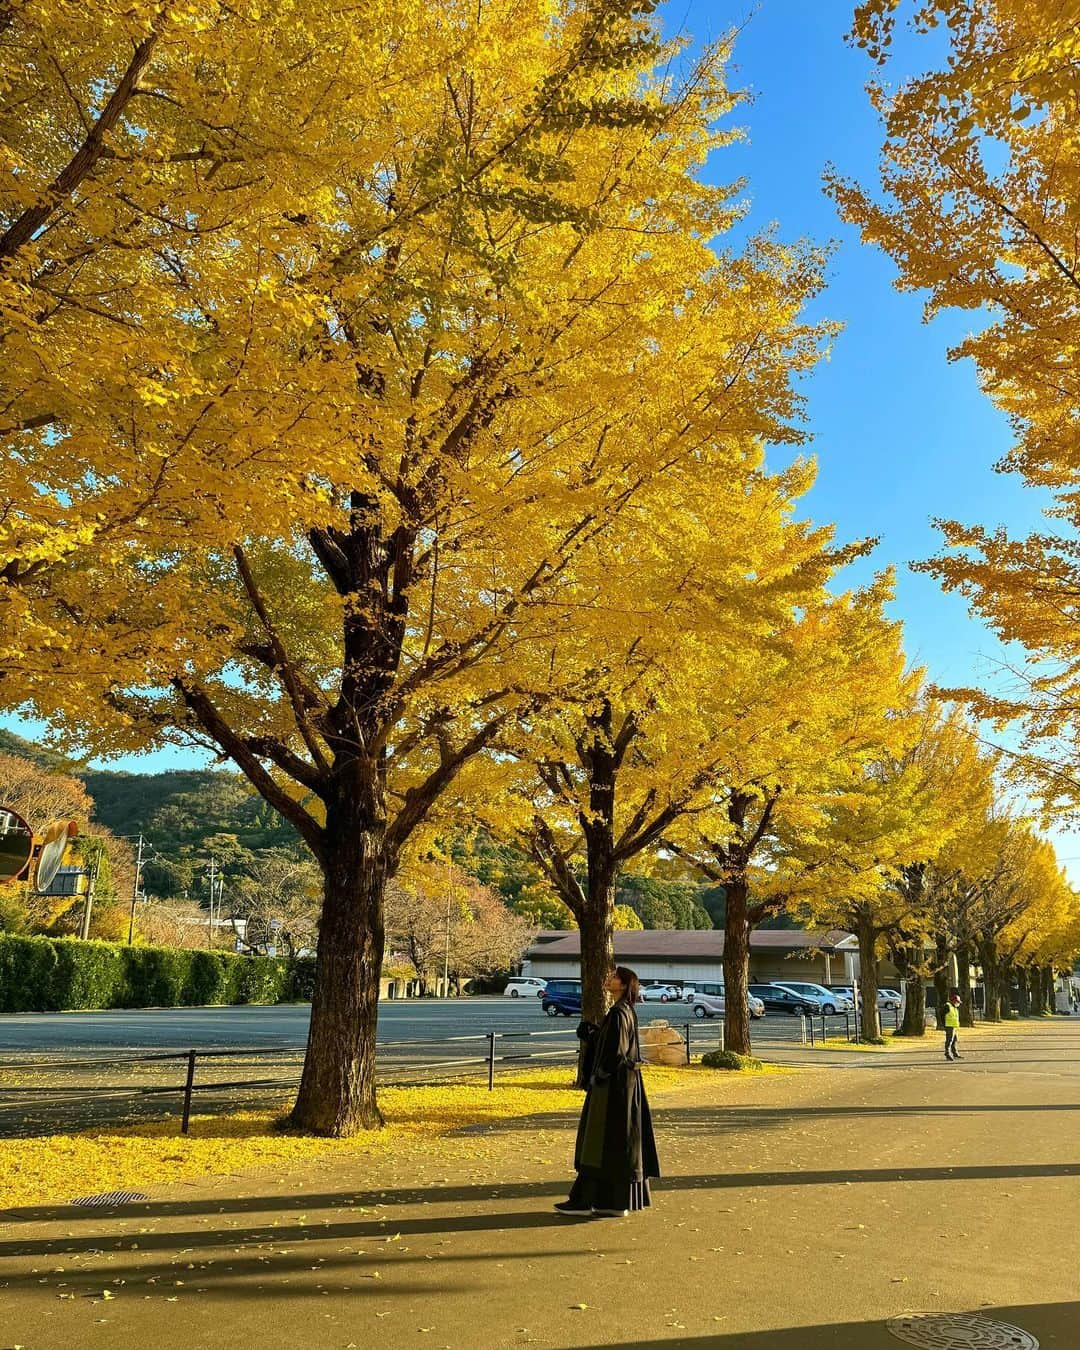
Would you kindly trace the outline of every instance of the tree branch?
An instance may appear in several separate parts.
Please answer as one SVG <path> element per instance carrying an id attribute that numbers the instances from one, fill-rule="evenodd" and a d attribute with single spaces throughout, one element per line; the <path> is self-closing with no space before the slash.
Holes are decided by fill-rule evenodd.
<path id="1" fill-rule="evenodd" d="M 59 206 L 92 171 L 103 152 L 106 135 L 113 130 L 138 86 L 152 55 L 165 19 L 160 9 L 150 32 L 136 47 L 128 66 L 101 113 L 79 148 L 54 180 L 41 201 L 25 210 L 0 238 L 0 259 L 11 257 L 37 233 Z"/>
<path id="2" fill-rule="evenodd" d="M 325 830 L 308 812 L 277 783 L 260 762 L 257 752 L 226 721 L 204 689 L 187 684 L 181 677 L 174 677 L 172 683 L 193 715 L 214 741 L 234 761 L 260 793 L 281 815 L 295 826 L 320 863 L 325 856 L 326 843 Z"/>
<path id="3" fill-rule="evenodd" d="M 268 636 L 274 657 L 273 671 L 279 677 L 288 697 L 298 729 L 311 756 L 316 769 L 321 774 L 328 774 L 330 766 L 306 716 L 310 707 L 321 707 L 322 700 L 303 680 L 287 653 L 283 643 L 272 621 L 243 549 L 240 545 L 234 545 L 233 552 L 246 592 Z"/>

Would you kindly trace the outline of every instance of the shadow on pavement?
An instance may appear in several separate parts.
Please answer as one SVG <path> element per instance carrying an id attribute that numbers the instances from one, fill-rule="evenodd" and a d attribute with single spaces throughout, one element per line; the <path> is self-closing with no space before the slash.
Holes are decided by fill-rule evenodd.
<path id="1" fill-rule="evenodd" d="M 484 1212 L 465 1215 L 397 1218 L 376 1213 L 361 1219 L 359 1213 L 400 1204 L 486 1203 L 496 1200 L 538 1200 L 565 1195 L 570 1179 L 498 1185 L 461 1185 L 316 1195 L 310 1194 L 136 1203 L 117 1208 L 90 1210 L 67 1206 L 12 1209 L 2 1215 L 9 1220 L 101 1223 L 103 1219 L 128 1221 L 186 1215 L 253 1213 L 279 1215 L 290 1209 L 317 1210 L 358 1208 L 356 1221 L 288 1229 L 259 1225 L 248 1231 L 143 1234 L 139 1245 L 144 1249 L 163 1248 L 184 1241 L 197 1248 L 256 1239 L 276 1243 L 318 1235 L 349 1238 L 384 1236 L 388 1225 L 402 1233 L 523 1229 L 565 1225 L 567 1221 L 546 1208 L 519 1212 Z M 799 1186 L 1028 1179 L 1080 1177 L 1080 1162 L 962 1166 L 877 1168 L 824 1171 L 784 1171 L 670 1176 L 655 1184 L 659 1195 L 684 1191 L 732 1190 Z M 129 1237 L 74 1236 L 70 1233 L 63 1237 L 0 1241 L 0 1257 L 124 1248 Z"/>
<path id="2" fill-rule="evenodd" d="M 900 1350 L 904 1343 L 889 1333 L 882 1318 L 872 1321 L 801 1327 L 766 1332 L 736 1333 L 597 1343 L 576 1343 L 566 1350 L 675 1350 L 678 1346 L 692 1350 L 852 1350 Z M 981 1307 L 964 1311 L 983 1318 L 1016 1326 L 1036 1336 L 1042 1350 L 1073 1350 L 1080 1340 L 1080 1303 L 1065 1303 L 1024 1305 L 1016 1307 Z M 954 1344 L 993 1345 L 998 1341 L 971 1340 Z"/>
<path id="3" fill-rule="evenodd" d="M 309 1299 L 313 1292 L 370 1296 L 382 1301 L 395 1294 L 446 1294 L 485 1289 L 484 1263 L 520 1262 L 524 1267 L 553 1258 L 591 1259 L 593 1252 L 571 1245 L 550 1252 L 527 1249 L 458 1254 L 443 1250 L 414 1256 L 405 1244 L 389 1246 L 385 1232 L 379 1235 L 377 1248 L 340 1250 L 333 1255 L 307 1244 L 354 1235 L 337 1228 L 320 1228 L 303 1235 L 292 1229 L 282 1237 L 276 1229 L 273 1238 L 260 1232 L 257 1244 L 231 1231 L 209 1235 L 218 1239 L 211 1253 L 196 1253 L 188 1235 L 171 1245 L 172 1251 L 151 1261 L 123 1264 L 124 1285 L 149 1297 L 173 1294 L 178 1284 L 191 1293 L 224 1295 L 230 1300 L 300 1297 Z M 96 1297 L 115 1280 L 117 1251 L 106 1242 L 78 1266 L 55 1271 L 47 1282 L 39 1270 L 4 1274 L 0 1282 L 6 1302 L 21 1293 L 35 1295 L 48 1283 L 51 1292 L 71 1298 Z M 138 1243 L 140 1258 L 150 1245 L 141 1234 Z M 133 1246 L 130 1234 L 120 1246 L 121 1254 Z"/>

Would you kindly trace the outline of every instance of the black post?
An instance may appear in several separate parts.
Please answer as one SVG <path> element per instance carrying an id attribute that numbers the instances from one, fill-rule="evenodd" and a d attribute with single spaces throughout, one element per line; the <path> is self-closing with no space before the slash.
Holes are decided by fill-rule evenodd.
<path id="1" fill-rule="evenodd" d="M 488 1032 L 489 1045 L 488 1060 L 488 1080 L 489 1091 L 493 1089 L 494 1083 L 495 1061 L 495 1052 L 496 1032 Z"/>
<path id="2" fill-rule="evenodd" d="M 186 1135 L 189 1131 L 190 1112 L 196 1059 L 196 1049 L 191 1049 L 188 1053 L 187 1072 L 184 1093 L 181 1133 Z"/>
<path id="3" fill-rule="evenodd" d="M 811 1048 L 815 1048 L 815 1035 L 812 1015 L 803 1019 L 809 1025 L 810 1039 L 810 1044 Z"/>
<path id="4" fill-rule="evenodd" d="M 689 1066 L 691 1059 L 691 1024 L 688 1020 L 685 1026 L 685 1040 L 687 1063 Z"/>

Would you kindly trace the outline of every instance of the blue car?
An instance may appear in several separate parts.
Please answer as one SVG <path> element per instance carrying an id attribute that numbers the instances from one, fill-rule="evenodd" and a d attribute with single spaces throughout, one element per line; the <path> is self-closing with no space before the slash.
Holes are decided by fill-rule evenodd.
<path id="1" fill-rule="evenodd" d="M 582 1007 L 581 984 L 580 980 L 571 980 L 549 979 L 542 997 L 542 1009 L 548 1016 L 555 1017 L 559 1015 L 580 1017 Z"/>

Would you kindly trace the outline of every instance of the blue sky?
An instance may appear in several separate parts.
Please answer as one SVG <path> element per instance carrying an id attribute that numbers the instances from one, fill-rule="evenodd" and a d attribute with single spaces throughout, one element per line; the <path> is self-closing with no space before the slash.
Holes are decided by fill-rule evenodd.
<path id="1" fill-rule="evenodd" d="M 1039 521 L 1041 498 L 1012 476 L 995 474 L 992 466 L 1010 445 L 1010 428 L 980 392 L 972 363 L 949 364 L 946 350 L 979 322 L 976 314 L 949 314 L 924 324 L 921 296 L 896 292 L 894 264 L 840 221 L 822 189 L 823 168 L 832 161 L 842 173 L 875 190 L 881 131 L 863 90 L 872 69 L 864 53 L 844 43 L 853 8 L 847 0 L 764 0 L 754 13 L 728 0 L 670 0 L 666 13 L 701 38 L 739 24 L 731 83 L 748 89 L 754 100 L 735 114 L 747 131 L 747 141 L 714 156 L 709 173 L 719 179 L 745 176 L 750 211 L 744 227 L 755 230 L 775 222 L 782 237 L 836 242 L 827 290 L 814 309 L 845 325 L 828 359 L 803 386 L 820 477 L 806 504 L 815 519 L 836 522 L 840 539 L 879 535 L 881 542 L 868 568 L 894 564 L 898 570 L 897 615 L 904 619 L 909 657 L 942 683 L 969 682 L 988 674 L 1003 651 L 990 632 L 968 617 L 964 601 L 944 595 L 933 579 L 910 572 L 907 564 L 935 553 L 940 543 L 930 518 L 951 517 L 1027 530 Z M 911 42 L 897 43 L 901 59 L 920 55 Z"/>
<path id="2" fill-rule="evenodd" d="M 908 563 L 935 553 L 939 542 L 930 517 L 952 517 L 1025 531 L 1039 523 L 1041 498 L 1012 476 L 995 474 L 992 467 L 1011 442 L 1008 425 L 979 392 L 971 363 L 949 364 L 946 349 L 978 321 L 975 315 L 947 315 L 925 326 L 920 297 L 893 290 L 894 266 L 883 254 L 860 244 L 856 232 L 841 223 L 821 187 L 826 163 L 874 188 L 881 132 L 863 90 L 872 69 L 864 54 L 843 41 L 852 15 L 852 0 L 762 0 L 757 9 L 731 0 L 669 0 L 663 11 L 666 25 L 705 40 L 738 27 L 731 83 L 753 95 L 733 119 L 748 130 L 746 141 L 716 155 L 707 172 L 719 182 L 746 177 L 749 231 L 775 222 L 782 237 L 837 242 L 826 291 L 816 309 L 845 325 L 829 358 L 803 386 L 820 476 L 806 506 L 816 520 L 835 522 L 841 540 L 873 535 L 882 539 L 871 561 L 851 571 L 852 582 L 891 562 L 899 575 L 894 613 L 904 620 L 909 658 L 942 684 L 991 680 L 1003 649 L 957 597 L 944 595 L 932 579 L 909 571 Z M 118 763 L 125 768 L 161 768 L 201 762 L 193 753 L 170 752 Z M 900 40 L 894 78 L 928 54 L 908 40 Z M 1080 841 L 1065 839 L 1058 851 L 1080 855 Z M 5 724 L 32 735 L 38 728 L 9 718 Z"/>

